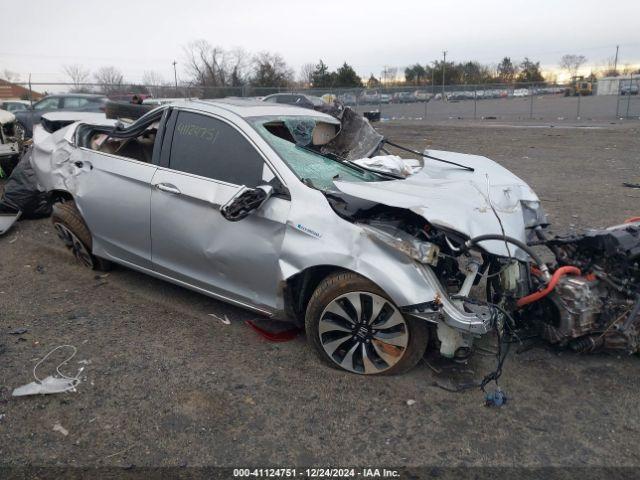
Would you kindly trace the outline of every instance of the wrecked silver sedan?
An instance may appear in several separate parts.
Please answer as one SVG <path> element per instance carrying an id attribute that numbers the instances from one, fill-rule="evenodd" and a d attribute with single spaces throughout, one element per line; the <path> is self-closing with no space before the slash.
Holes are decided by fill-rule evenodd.
<path id="1" fill-rule="evenodd" d="M 468 357 L 475 339 L 493 331 L 502 339 L 522 326 L 536 325 L 548 341 L 584 350 L 606 347 L 631 352 L 638 351 L 640 307 L 640 222 L 636 219 L 617 227 L 578 236 L 546 238 L 547 221 L 537 196 L 525 182 L 486 157 L 428 150 L 405 160 L 388 154 L 392 146 L 413 152 L 384 138 L 348 108 L 334 116 L 294 107 L 236 100 L 179 102 L 157 108 L 129 125 L 114 120 L 78 121 L 51 134 L 36 135 L 31 161 L 40 185 L 56 202 L 52 219 L 59 236 L 83 264 L 98 270 L 115 262 L 274 318 L 293 320 L 305 328 L 309 342 L 322 360 L 333 366 L 361 374 L 400 373 L 416 365 L 430 343 L 446 357 Z M 535 244 L 553 251 L 556 261 L 547 265 L 534 248 Z"/>

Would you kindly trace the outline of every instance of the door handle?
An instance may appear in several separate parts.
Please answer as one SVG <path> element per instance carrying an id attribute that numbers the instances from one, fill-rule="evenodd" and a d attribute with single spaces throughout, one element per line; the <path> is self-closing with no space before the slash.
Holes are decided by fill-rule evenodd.
<path id="1" fill-rule="evenodd" d="M 178 188 L 173 185 L 164 183 L 160 183 L 155 185 L 156 188 L 162 191 L 164 191 L 170 193 L 179 195 L 181 192 Z"/>

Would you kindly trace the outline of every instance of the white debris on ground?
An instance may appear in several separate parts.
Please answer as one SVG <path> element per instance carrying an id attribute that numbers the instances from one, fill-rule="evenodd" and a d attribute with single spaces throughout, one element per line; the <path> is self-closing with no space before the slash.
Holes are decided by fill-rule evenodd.
<path id="1" fill-rule="evenodd" d="M 359 159 L 352 161 L 356 164 L 369 169 L 393 174 L 401 176 L 405 178 L 419 171 L 423 166 L 421 161 L 416 159 L 404 159 L 396 155 L 382 155 L 374 157 Z"/>
<path id="2" fill-rule="evenodd" d="M 15 388 L 11 395 L 15 397 L 42 394 L 54 394 L 72 391 L 76 391 L 75 387 L 80 383 L 80 375 L 85 367 L 80 368 L 75 376 L 68 376 L 61 372 L 60 368 L 72 359 L 77 354 L 77 348 L 72 345 L 61 345 L 54 348 L 35 364 L 33 371 L 34 381 L 20 387 Z M 71 354 L 57 366 L 55 372 L 58 376 L 50 375 L 43 379 L 39 378 L 36 372 L 38 366 L 42 364 L 51 354 L 60 349 L 65 349 L 65 348 L 73 350 Z"/>
<path id="3" fill-rule="evenodd" d="M 208 314 L 208 315 L 218 320 L 222 323 L 226 325 L 230 325 L 231 323 L 226 314 L 225 313 L 224 318 L 222 318 L 212 313 Z"/>
<path id="4" fill-rule="evenodd" d="M 53 427 L 53 431 L 55 431 L 60 432 L 63 436 L 67 436 L 69 433 L 69 431 L 62 426 L 59 422 L 56 422 Z"/>

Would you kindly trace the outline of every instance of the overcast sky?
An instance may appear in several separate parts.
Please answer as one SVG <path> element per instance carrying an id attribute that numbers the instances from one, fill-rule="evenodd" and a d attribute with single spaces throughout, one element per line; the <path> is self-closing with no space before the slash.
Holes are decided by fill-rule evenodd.
<path id="1" fill-rule="evenodd" d="M 323 59 L 332 69 L 347 60 L 361 76 L 378 75 L 385 65 L 402 68 L 415 62 L 426 63 L 442 56 L 442 50 L 448 50 L 448 59 L 455 61 L 472 59 L 495 64 L 505 55 L 517 60 L 527 56 L 554 69 L 563 53 L 584 54 L 592 65 L 602 65 L 615 54 L 615 45 L 620 44 L 620 64 L 640 64 L 640 0 L 594 1 L 590 0 L 430 1 L 354 1 L 226 0 L 154 1 L 30 0 L 0 0 L 0 74 L 6 69 L 20 73 L 24 81 L 30 71 L 34 81 L 60 81 L 65 79 L 61 65 L 80 63 L 93 70 L 104 65 L 113 65 L 124 73 L 127 80 L 140 81 L 145 70 L 155 70 L 168 80 L 173 78 L 172 61 L 177 60 L 179 77 L 185 78 L 183 46 L 199 38 L 225 48 L 242 47 L 250 52 L 267 51 L 280 53 L 297 73 L 302 64 Z"/>

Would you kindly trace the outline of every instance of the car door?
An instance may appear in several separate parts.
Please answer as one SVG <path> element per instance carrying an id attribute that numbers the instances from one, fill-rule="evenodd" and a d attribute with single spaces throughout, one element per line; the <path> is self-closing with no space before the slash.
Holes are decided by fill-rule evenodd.
<path id="1" fill-rule="evenodd" d="M 161 165 L 154 176 L 151 198 L 152 267 L 159 273 L 231 301 L 265 310 L 275 308 L 280 275 L 279 258 L 290 203 L 288 199 L 272 196 L 259 209 L 240 221 L 230 222 L 221 215 L 219 208 L 237 194 L 242 185 L 252 188 L 260 185 L 281 183 L 253 142 L 234 125 L 220 118 L 188 111 L 180 111 L 175 122 L 167 166 Z"/>
<path id="2" fill-rule="evenodd" d="M 74 181 L 76 185 L 75 201 L 92 234 L 93 244 L 93 253 L 99 256 L 135 266 L 151 269 L 150 207 L 151 181 L 157 168 L 155 164 L 116 154 L 111 154 L 82 147 L 78 151 L 71 167 L 75 170 Z M 154 149 L 149 158 L 159 155 L 160 134 L 155 137 L 155 142 L 145 147 Z M 135 137 L 129 141 L 138 141 Z"/>

